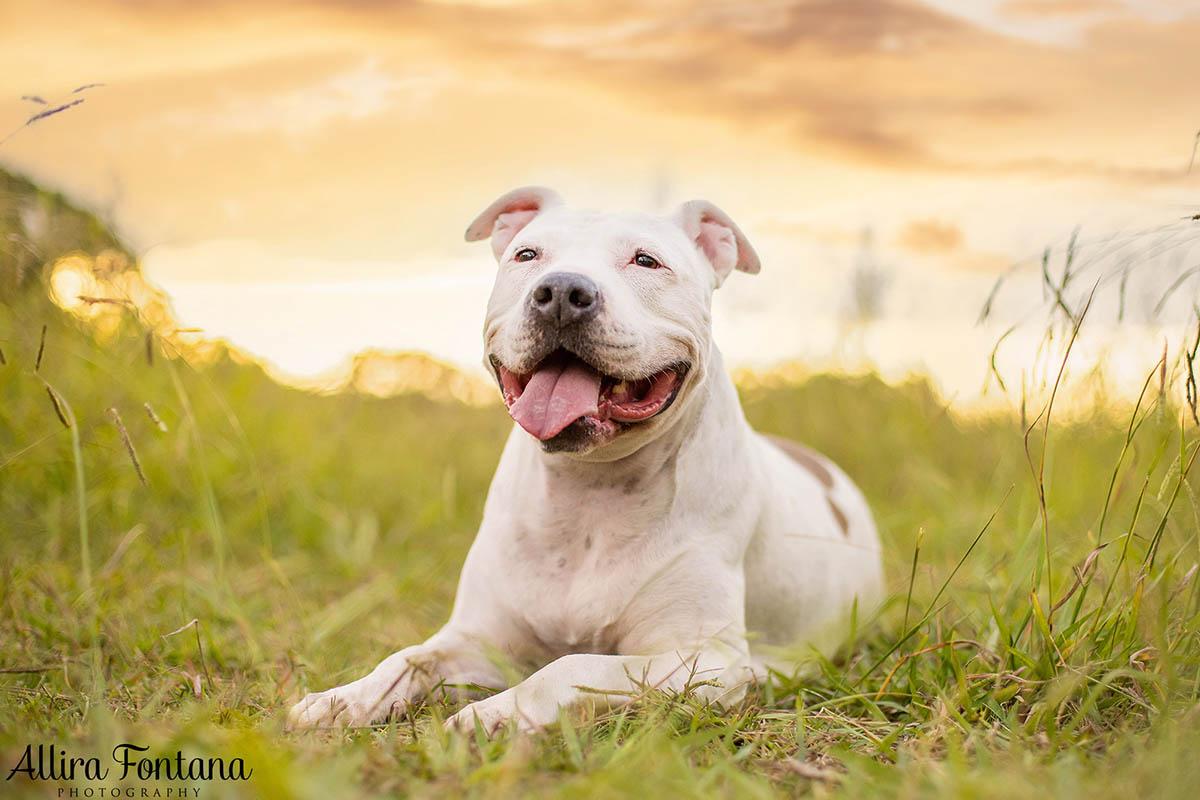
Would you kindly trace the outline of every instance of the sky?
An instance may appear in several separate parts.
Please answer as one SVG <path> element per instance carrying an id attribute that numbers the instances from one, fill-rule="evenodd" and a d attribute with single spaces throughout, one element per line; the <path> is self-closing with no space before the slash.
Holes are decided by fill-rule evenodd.
<path id="1" fill-rule="evenodd" d="M 810 369 L 875 367 L 888 377 L 928 373 L 946 396 L 969 401 L 984 389 L 1009 402 L 1039 351 L 1048 311 L 1039 258 L 1049 246 L 1054 276 L 1077 229 L 1077 271 L 1066 295 L 1076 309 L 1098 279 L 1102 286 L 1076 358 L 1108 361 L 1117 384 L 1138 383 L 1168 340 L 1177 352 L 1200 291 L 1189 276 L 1158 310 L 1158 299 L 1200 256 L 1200 172 L 1188 169 L 1200 118 L 1200 0 L 766 0 L 762 2 L 443 0 L 324 2 L 150 0 L 28 3 L 0 0 L 0 162 L 96 210 L 130 242 L 150 279 L 168 293 L 182 324 L 228 340 L 289 381 L 326 380 L 363 348 L 418 351 L 480 371 L 482 314 L 495 269 L 487 246 L 462 242 L 462 229 L 492 199 L 516 185 L 548 184 L 578 206 L 666 211 L 693 197 L 711 199 L 740 224 L 763 258 L 761 275 L 731 277 L 713 299 L 716 337 L 731 366 L 764 369 L 793 360 Z M 53 104 L 83 98 L 83 103 L 26 127 L 27 118 Z M 995 358 L 1008 394 L 988 376 L 995 341 L 1014 326 Z M 979 314 L 1001 275 L 1003 284 L 983 324 Z"/>

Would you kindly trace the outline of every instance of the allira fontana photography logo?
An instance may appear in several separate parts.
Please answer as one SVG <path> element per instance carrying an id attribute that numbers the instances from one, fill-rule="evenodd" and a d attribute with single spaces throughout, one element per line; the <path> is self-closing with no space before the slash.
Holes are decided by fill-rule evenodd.
<path id="1" fill-rule="evenodd" d="M 96 756 L 77 756 L 56 745 L 28 744 L 7 776 L 8 782 L 22 777 L 31 781 L 56 781 L 94 783 L 110 781 L 112 786 L 60 787 L 57 794 L 62 797 L 199 797 L 200 788 L 189 784 L 200 782 L 229 781 L 247 781 L 254 773 L 241 757 L 187 757 L 181 750 L 165 755 L 151 755 L 149 747 L 128 743 L 115 745 L 108 761 Z M 170 782 L 170 786 L 129 786 L 129 782 Z"/>

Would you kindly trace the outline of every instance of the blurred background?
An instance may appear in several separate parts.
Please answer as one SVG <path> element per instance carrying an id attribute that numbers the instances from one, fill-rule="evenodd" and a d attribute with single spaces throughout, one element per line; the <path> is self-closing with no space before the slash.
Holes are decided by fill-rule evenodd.
<path id="1" fill-rule="evenodd" d="M 1195 381 L 1200 295 L 1200 3 L 1187 0 L 775 0 L 760 2 L 265 2 L 0 0 L 0 701 L 0 763 L 15 764 L 29 742 L 56 742 L 73 755 L 104 754 L 123 741 L 194 755 L 246 755 L 264 797 L 378 796 L 522 795 L 529 786 L 565 796 L 721 796 L 799 796 L 838 763 L 848 795 L 1063 797 L 1195 796 L 1200 738 L 1200 498 Z M 285 711 L 303 693 L 357 679 L 387 653 L 428 636 L 444 622 L 511 421 L 481 366 L 481 321 L 495 266 L 487 245 L 462 242 L 465 225 L 502 191 L 533 182 L 553 186 L 575 205 L 665 212 L 696 196 L 718 203 L 747 233 L 764 260 L 760 276 L 733 275 L 715 295 L 714 324 L 752 426 L 809 444 L 840 463 L 867 495 L 880 529 L 891 601 L 861 624 L 836 658 L 726 718 L 669 700 L 670 727 L 601 721 L 575 738 L 442 743 L 436 708 L 384 733 L 311 738 L 280 735 Z M 45 797 L 48 785 L 13 782 L 10 794 Z"/>
<path id="2" fill-rule="evenodd" d="M 418 351 L 460 368 L 482 385 L 480 323 L 494 268 L 487 248 L 462 242 L 464 225 L 495 196 L 518 184 L 551 184 L 577 205 L 666 211 L 695 196 L 713 200 L 741 224 L 764 259 L 762 274 L 731 279 L 714 300 L 717 340 L 734 368 L 877 371 L 889 380 L 924 372 L 955 405 L 1020 402 L 1021 386 L 1052 378 L 1058 361 L 1041 359 L 1056 285 L 1068 291 L 1072 315 L 1098 280 L 1102 288 L 1074 357 L 1077 371 L 1102 364 L 1111 392 L 1135 393 L 1167 340 L 1175 357 L 1195 316 L 1198 170 L 1190 165 L 1200 114 L 1200 3 L 1189 0 L 795 0 L 742 3 L 690 0 L 657 3 L 430 0 L 423 2 L 5 2 L 0 10 L 0 164 L 93 210 L 132 248 L 149 280 L 168 294 L 180 327 L 223 340 L 292 385 L 337 387 L 350 380 L 355 354 Z M 85 270 L 67 263 L 52 285 L 68 307 L 88 288 Z M 381 368 L 373 389 L 386 394 L 406 379 Z M 23 227 L 38 232 L 34 210 Z"/>

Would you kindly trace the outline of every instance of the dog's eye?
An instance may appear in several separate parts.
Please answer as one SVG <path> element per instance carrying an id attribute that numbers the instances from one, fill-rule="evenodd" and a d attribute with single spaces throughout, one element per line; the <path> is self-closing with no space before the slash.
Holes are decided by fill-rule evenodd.
<path id="1" fill-rule="evenodd" d="M 641 267 L 655 269 L 663 266 L 660 262 L 653 257 L 643 252 L 638 252 L 632 262 Z"/>
<path id="2" fill-rule="evenodd" d="M 514 253 L 514 260 L 521 262 L 527 262 L 537 258 L 537 252 L 531 248 L 523 248 Z"/>

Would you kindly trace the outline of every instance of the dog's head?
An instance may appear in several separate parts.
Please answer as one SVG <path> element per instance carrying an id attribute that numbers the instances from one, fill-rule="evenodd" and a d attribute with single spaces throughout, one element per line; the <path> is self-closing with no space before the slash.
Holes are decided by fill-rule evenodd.
<path id="1" fill-rule="evenodd" d="M 704 383 L 711 342 L 710 309 L 712 291 L 735 269 L 755 274 L 759 269 L 758 257 L 734 222 L 705 200 L 685 203 L 670 218 L 630 213 L 594 213 L 567 209 L 553 190 L 529 186 L 501 196 L 473 221 L 465 233 L 468 242 L 489 238 L 499 265 L 485 320 L 486 361 L 495 374 L 511 416 L 549 451 L 590 452 L 620 439 L 628 453 L 650 440 Z"/>

